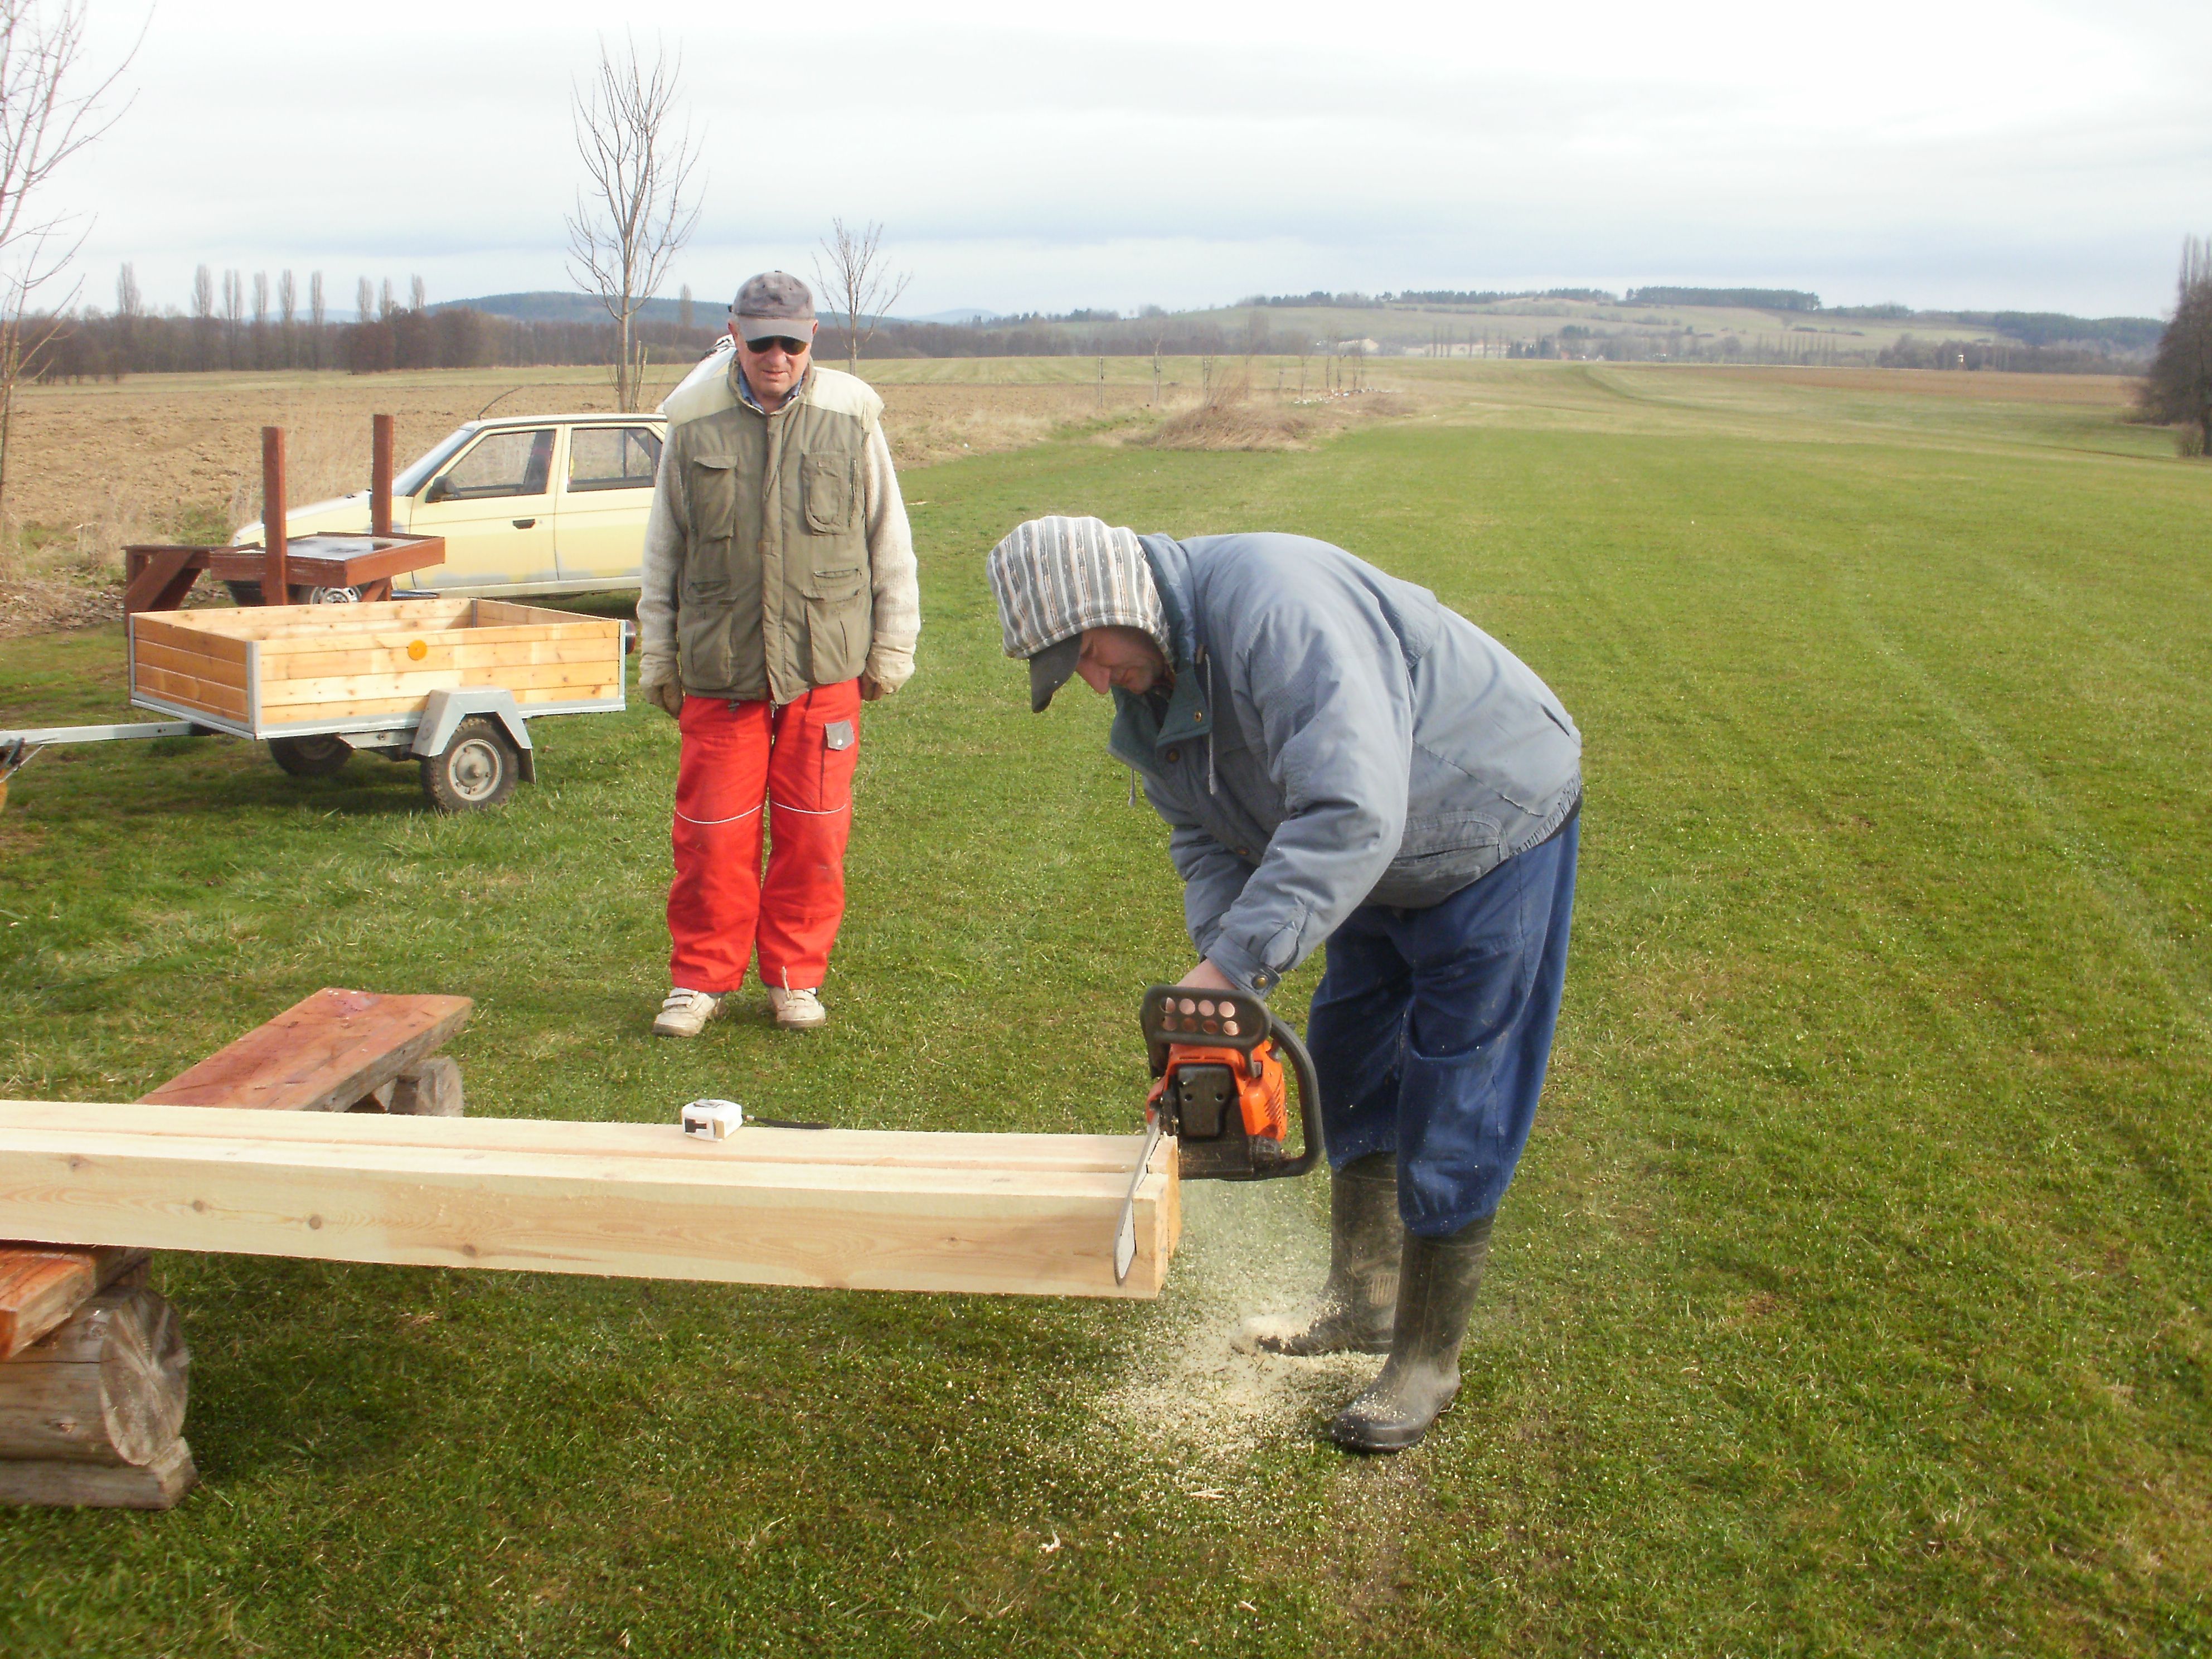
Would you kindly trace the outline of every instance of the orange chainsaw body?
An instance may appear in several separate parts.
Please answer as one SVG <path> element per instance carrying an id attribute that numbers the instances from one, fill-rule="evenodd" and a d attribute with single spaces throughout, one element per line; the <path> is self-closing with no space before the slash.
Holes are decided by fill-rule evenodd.
<path id="1" fill-rule="evenodd" d="M 1180 1172 L 1184 1179 L 1251 1180 L 1301 1174 L 1313 1166 L 1322 1150 L 1317 1091 L 1310 1060 L 1294 1031 L 1271 1015 L 1263 1002 L 1249 994 L 1156 985 L 1145 994 L 1139 1014 L 1154 1080 L 1146 1099 L 1147 1125 L 1177 1139 Z M 1295 1156 L 1287 1150 L 1291 1115 L 1286 1069 L 1296 1078 L 1304 1146 Z"/>

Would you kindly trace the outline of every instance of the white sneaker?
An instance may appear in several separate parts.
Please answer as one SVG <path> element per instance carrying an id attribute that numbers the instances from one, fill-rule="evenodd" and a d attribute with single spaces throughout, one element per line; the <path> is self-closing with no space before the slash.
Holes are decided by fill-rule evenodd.
<path id="1" fill-rule="evenodd" d="M 827 1023 L 827 1012 L 814 988 L 793 989 L 769 986 L 768 993 L 778 1027 L 790 1031 L 817 1029 Z"/>
<path id="2" fill-rule="evenodd" d="M 673 988 L 665 1000 L 652 1028 L 656 1036 L 690 1038 L 700 1036 L 705 1024 L 719 1012 L 723 995 L 678 988 Z"/>

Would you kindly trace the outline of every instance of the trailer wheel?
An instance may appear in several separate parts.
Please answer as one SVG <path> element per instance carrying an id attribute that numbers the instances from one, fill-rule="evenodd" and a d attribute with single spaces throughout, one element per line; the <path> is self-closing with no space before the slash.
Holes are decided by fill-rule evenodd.
<path id="1" fill-rule="evenodd" d="M 343 739 L 329 734 L 294 738 L 279 738 L 268 740 L 271 758 L 288 775 L 302 777 L 325 777 L 336 775 L 344 767 L 354 750 Z"/>
<path id="2" fill-rule="evenodd" d="M 502 725 L 496 720 L 478 716 L 462 720 L 446 750 L 440 755 L 422 759 L 423 789 L 432 804 L 441 812 L 459 813 L 501 805 L 513 793 L 520 776 L 520 753 Z"/>

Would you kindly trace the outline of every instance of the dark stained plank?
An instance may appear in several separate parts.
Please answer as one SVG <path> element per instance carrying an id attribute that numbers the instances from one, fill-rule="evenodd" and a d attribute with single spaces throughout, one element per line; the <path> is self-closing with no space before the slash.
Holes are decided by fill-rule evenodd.
<path id="1" fill-rule="evenodd" d="M 252 1108 L 275 1110 L 346 1110 L 437 1050 L 465 1023 L 473 1004 L 468 998 L 435 995 L 386 995 L 326 987 L 140 1098 L 146 1103 Z"/>

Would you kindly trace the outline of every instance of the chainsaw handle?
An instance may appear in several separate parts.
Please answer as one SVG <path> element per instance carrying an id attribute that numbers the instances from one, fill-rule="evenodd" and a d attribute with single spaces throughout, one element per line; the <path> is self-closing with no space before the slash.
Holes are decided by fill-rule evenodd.
<path id="1" fill-rule="evenodd" d="M 1312 1169 L 1320 1158 L 1324 1146 L 1320 1103 L 1320 1091 L 1313 1061 L 1303 1042 L 1288 1023 L 1269 1010 L 1269 1036 L 1289 1062 L 1299 1098 L 1303 1146 L 1300 1154 L 1271 1173 L 1300 1176 Z"/>

